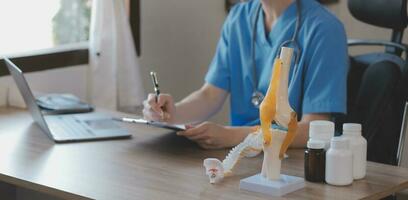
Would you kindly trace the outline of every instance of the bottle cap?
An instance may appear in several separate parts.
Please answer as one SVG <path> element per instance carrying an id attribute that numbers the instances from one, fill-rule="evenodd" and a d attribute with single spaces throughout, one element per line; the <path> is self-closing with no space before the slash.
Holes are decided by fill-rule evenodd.
<path id="1" fill-rule="evenodd" d="M 324 149 L 325 145 L 325 142 L 320 140 L 309 140 L 307 143 L 307 148 L 312 149 Z"/>
<path id="2" fill-rule="evenodd" d="M 355 123 L 347 123 L 343 124 L 343 132 L 346 131 L 356 132 L 360 132 L 362 131 L 362 127 L 361 124 Z"/>
<path id="3" fill-rule="evenodd" d="M 309 131 L 309 137 L 311 138 L 323 140 L 330 140 L 334 135 L 335 126 L 333 122 L 329 121 L 319 120 L 314 121 L 310 122 Z"/>
<path id="4" fill-rule="evenodd" d="M 349 140 L 343 137 L 333 137 L 331 140 L 331 145 L 330 147 L 334 149 L 348 149 L 349 147 Z"/>

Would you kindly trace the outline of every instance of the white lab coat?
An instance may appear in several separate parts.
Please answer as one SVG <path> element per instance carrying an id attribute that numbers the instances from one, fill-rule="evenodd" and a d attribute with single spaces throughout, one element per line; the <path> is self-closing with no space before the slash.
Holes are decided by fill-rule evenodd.
<path id="1" fill-rule="evenodd" d="M 136 51 L 126 10 L 124 0 L 94 0 L 92 8 L 90 35 L 90 66 L 88 72 L 88 99 L 93 105 L 113 109 L 117 109 L 125 107 L 140 106 L 145 98 L 145 94 L 142 83 Z"/>

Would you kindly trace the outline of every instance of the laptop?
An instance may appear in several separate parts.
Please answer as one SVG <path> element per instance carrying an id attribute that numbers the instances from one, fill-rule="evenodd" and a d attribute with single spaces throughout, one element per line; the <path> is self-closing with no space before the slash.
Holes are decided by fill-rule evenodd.
<path id="1" fill-rule="evenodd" d="M 8 58 L 4 58 L 6 65 L 16 84 L 34 120 L 39 126 L 50 138 L 56 142 L 68 142 L 83 141 L 109 139 L 128 138 L 131 136 L 127 130 L 119 126 L 116 121 L 113 120 L 111 116 L 104 114 L 95 112 L 76 114 L 47 114 L 42 112 L 37 103 L 21 70 L 12 62 Z"/>

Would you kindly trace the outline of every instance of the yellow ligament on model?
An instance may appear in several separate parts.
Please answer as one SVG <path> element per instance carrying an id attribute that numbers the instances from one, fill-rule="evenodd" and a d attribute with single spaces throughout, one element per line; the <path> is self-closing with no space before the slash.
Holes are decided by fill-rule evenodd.
<path id="1" fill-rule="evenodd" d="M 290 120 L 288 124 L 285 124 L 277 120 L 277 115 L 285 114 L 277 112 L 278 102 L 282 105 L 285 103 L 288 103 L 288 98 L 285 99 L 286 102 L 280 102 L 278 98 L 282 91 L 279 91 L 280 85 L 282 81 L 281 77 L 282 75 L 282 69 L 283 63 L 280 58 L 276 58 L 275 60 L 273 72 L 272 77 L 266 96 L 261 105 L 260 109 L 260 113 L 261 129 L 263 134 L 264 144 L 265 146 L 269 146 L 272 140 L 271 125 L 275 124 L 279 127 L 287 129 L 287 134 L 281 147 L 279 154 L 279 158 L 283 159 L 284 155 L 286 152 L 289 146 L 293 141 L 296 135 L 297 129 L 297 115 L 291 108 L 290 115 Z M 286 67 L 290 67 L 290 63 L 289 65 Z"/>

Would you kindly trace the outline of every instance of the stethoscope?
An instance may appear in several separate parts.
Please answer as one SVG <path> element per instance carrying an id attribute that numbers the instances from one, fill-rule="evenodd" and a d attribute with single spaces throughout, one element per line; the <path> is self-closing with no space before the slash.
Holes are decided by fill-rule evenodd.
<path id="1" fill-rule="evenodd" d="M 256 63 L 255 58 L 256 52 L 255 48 L 256 44 L 256 37 L 257 25 L 260 13 L 262 8 L 262 4 L 260 4 L 256 12 L 254 24 L 253 28 L 252 47 L 252 58 L 253 78 L 254 82 L 253 87 L 253 93 L 251 99 L 252 104 L 258 109 L 265 97 L 263 93 L 258 90 L 258 81 L 256 73 Z M 297 65 L 301 50 L 297 42 L 297 36 L 300 29 L 301 19 L 301 5 L 300 0 L 296 0 L 297 14 L 295 29 L 292 39 L 283 42 L 278 50 L 277 56 L 279 56 L 281 48 L 290 44 L 292 44 L 297 53 L 297 55 L 295 55 L 295 62 Z"/>

